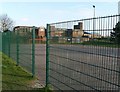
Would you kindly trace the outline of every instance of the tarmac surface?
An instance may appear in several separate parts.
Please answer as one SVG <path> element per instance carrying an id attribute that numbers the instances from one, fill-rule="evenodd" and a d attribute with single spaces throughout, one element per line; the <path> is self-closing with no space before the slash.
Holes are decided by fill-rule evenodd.
<path id="1" fill-rule="evenodd" d="M 80 45 L 74 45 L 52 44 L 49 49 L 50 53 L 49 57 L 50 62 L 49 63 L 49 82 L 54 86 L 53 89 L 59 89 L 57 88 L 64 90 L 118 90 L 118 86 L 120 83 L 119 76 L 120 62 L 118 62 L 120 58 L 120 49 L 116 48 L 106 47 L 90 46 Z M 46 45 L 44 44 L 36 44 L 35 47 L 35 75 L 37 76 L 40 83 L 43 87 L 45 86 L 46 78 Z M 25 45 L 21 45 L 21 47 L 20 54 L 21 52 L 20 58 L 22 58 L 22 61 L 21 59 L 20 64 L 26 68 L 27 70 L 31 72 L 32 70 L 31 65 L 32 67 L 32 62 L 28 59 L 32 59 L 30 54 L 32 54 L 30 48 L 31 50 L 31 46 Z M 24 63 L 23 61 L 26 57 L 26 61 Z M 22 54 L 23 52 L 24 52 L 24 54 Z M 25 54 L 25 53 L 29 53 L 27 54 Z"/>
<path id="2" fill-rule="evenodd" d="M 64 90 L 116 90 L 118 89 L 119 79 L 119 73 L 120 63 L 118 62 L 120 57 L 119 53 L 120 53 L 118 48 L 102 47 L 93 46 L 77 45 L 51 45 L 50 48 L 50 81 L 52 85 L 57 86 L 54 88 L 58 88 Z"/>

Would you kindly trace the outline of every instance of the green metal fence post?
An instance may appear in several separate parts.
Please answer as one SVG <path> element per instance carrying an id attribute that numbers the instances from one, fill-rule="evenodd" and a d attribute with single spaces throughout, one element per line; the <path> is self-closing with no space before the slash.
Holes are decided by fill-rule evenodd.
<path id="1" fill-rule="evenodd" d="M 3 32 L 3 47 L 4 49 L 3 50 L 5 55 L 5 53 L 6 49 L 5 51 L 6 43 L 5 45 L 6 41 L 6 38 L 5 37 L 6 33 Z"/>
<path id="2" fill-rule="evenodd" d="M 16 41 L 16 47 L 17 45 L 16 49 L 17 59 L 17 65 L 19 65 L 19 32 L 18 31 L 20 30 L 17 30 Z"/>
<path id="3" fill-rule="evenodd" d="M 32 33 L 32 75 L 34 78 L 35 72 L 35 26 L 33 26 Z"/>
<path id="4" fill-rule="evenodd" d="M 50 33 L 49 35 L 50 31 L 50 24 L 47 24 L 47 30 L 46 34 L 47 32 L 46 37 L 46 87 L 48 87 L 49 81 L 49 39 Z"/>
<path id="5" fill-rule="evenodd" d="M 3 44 L 3 51 L 5 55 L 5 40 L 6 42 L 5 37 L 5 33 L 3 31 L 3 42 L 2 40 Z"/>
<path id="6" fill-rule="evenodd" d="M 8 37 L 8 55 L 10 58 L 10 44 L 11 32 L 9 30 Z"/>
<path id="7" fill-rule="evenodd" d="M 119 58 L 120 54 L 120 43 L 118 41 L 118 51 L 117 55 L 118 53 L 117 57 L 118 55 L 117 60 L 118 66 L 119 70 L 118 68 L 119 72 L 118 79 L 118 83 L 119 87 L 118 88 L 118 92 L 120 92 L 120 56 Z"/>
<path id="8" fill-rule="evenodd" d="M 2 52 L 4 52 L 4 33 L 2 31 Z"/>
<path id="9" fill-rule="evenodd" d="M 0 32 L 0 52 L 2 52 L 2 38 L 3 40 L 2 36 L 2 32 Z"/>
<path id="10" fill-rule="evenodd" d="M 9 32 L 5 32 L 7 33 L 6 38 L 6 47 L 7 47 L 6 51 L 6 55 L 9 56 L 8 53 L 9 55 L 8 51 L 9 53 L 9 43 L 8 36 L 9 38 L 8 34 L 9 36 Z"/>
<path id="11" fill-rule="evenodd" d="M 4 48 L 5 52 L 4 52 L 7 56 L 7 32 L 5 32 L 4 40 L 5 44 L 4 43 L 5 49 Z"/>

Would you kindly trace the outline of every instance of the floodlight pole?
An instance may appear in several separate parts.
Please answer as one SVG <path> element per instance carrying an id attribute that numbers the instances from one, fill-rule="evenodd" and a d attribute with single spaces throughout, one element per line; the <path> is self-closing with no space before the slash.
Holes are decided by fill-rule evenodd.
<path id="1" fill-rule="evenodd" d="M 93 5 L 93 10 L 94 8 L 93 15 L 93 38 L 94 40 L 94 36 L 95 26 L 95 5 Z"/>

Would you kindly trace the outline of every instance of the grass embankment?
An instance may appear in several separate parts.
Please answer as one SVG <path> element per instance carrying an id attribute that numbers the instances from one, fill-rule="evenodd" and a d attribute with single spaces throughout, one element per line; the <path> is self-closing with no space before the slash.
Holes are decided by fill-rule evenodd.
<path id="1" fill-rule="evenodd" d="M 27 72 L 19 66 L 15 66 L 17 65 L 13 62 L 14 61 L 6 56 L 7 55 L 2 54 L 2 88 L 3 92 L 5 90 L 35 90 L 31 92 L 33 92 L 37 90 L 39 90 L 39 92 L 44 92 L 44 89 L 46 88 L 40 89 L 36 89 L 32 88 L 32 85 L 31 85 L 37 78 L 34 77 L 34 79 L 31 74 Z"/>

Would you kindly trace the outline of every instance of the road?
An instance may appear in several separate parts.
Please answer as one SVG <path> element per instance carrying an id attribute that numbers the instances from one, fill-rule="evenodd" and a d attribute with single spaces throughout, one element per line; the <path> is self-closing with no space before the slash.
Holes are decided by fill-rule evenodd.
<path id="1" fill-rule="evenodd" d="M 40 84 L 44 87 L 46 83 L 46 45 L 44 44 L 36 44 L 35 47 L 35 63 L 36 71 L 35 69 L 36 73 L 37 78 L 38 77 Z"/>
<path id="2" fill-rule="evenodd" d="M 119 61 L 120 56 L 118 51 L 120 51 L 120 49 L 117 48 L 103 47 L 88 46 L 82 45 L 61 45 L 54 44 L 50 45 L 50 59 L 49 66 L 50 70 L 49 71 L 49 80 L 52 85 L 57 86 L 53 89 L 56 89 L 57 87 L 63 90 L 69 90 L 73 89 L 80 90 L 114 90 L 118 89 L 118 84 L 120 84 L 119 80 L 119 71 L 120 65 L 118 61 Z M 38 78 L 40 83 L 43 87 L 45 86 L 46 74 L 46 45 L 44 44 L 36 44 L 35 47 L 35 71 L 36 75 Z M 32 55 L 31 45 L 20 45 L 20 64 L 23 66 L 30 72 L 32 71 L 32 65 L 31 58 L 32 60 L 31 53 Z"/>
<path id="3" fill-rule="evenodd" d="M 39 80 L 39 83 L 42 84 L 40 85 L 44 87 L 45 86 L 46 72 L 46 48 L 45 44 L 36 44 L 35 47 L 35 77 L 36 75 Z M 23 67 L 27 71 L 30 73 L 32 73 L 32 45 L 30 44 L 19 44 L 19 54 L 18 52 L 19 56 L 18 54 L 19 65 Z M 12 58 L 16 61 L 17 61 L 16 46 L 17 45 L 13 44 L 12 43 L 11 48 L 10 54 Z"/>
<path id="4" fill-rule="evenodd" d="M 119 52 L 118 48 L 102 47 L 89 46 L 73 45 L 51 45 L 50 50 L 50 79 L 51 83 L 61 89 L 66 90 L 76 89 L 79 90 L 114 90 L 118 89 L 118 84 L 119 68 L 118 57 L 120 58 Z"/>

